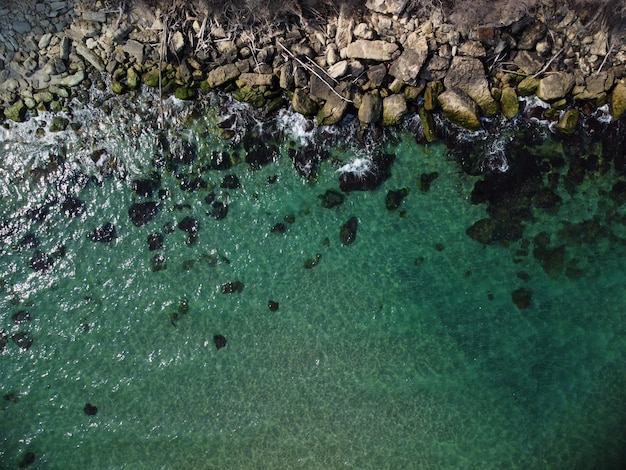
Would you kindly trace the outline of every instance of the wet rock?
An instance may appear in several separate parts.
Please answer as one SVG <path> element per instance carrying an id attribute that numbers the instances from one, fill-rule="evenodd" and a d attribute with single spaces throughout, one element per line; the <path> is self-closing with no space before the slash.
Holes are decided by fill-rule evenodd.
<path id="1" fill-rule="evenodd" d="M 402 188 L 398 190 L 390 190 L 388 191 L 385 199 L 385 203 L 387 210 L 392 211 L 397 209 L 401 204 L 403 200 L 409 192 L 409 188 Z"/>
<path id="2" fill-rule="evenodd" d="M 363 96 L 361 103 L 358 110 L 358 117 L 360 122 L 364 124 L 372 124 L 380 121 L 382 114 L 382 105 L 383 101 L 379 94 L 375 92 L 369 92 Z"/>
<path id="3" fill-rule="evenodd" d="M 525 288 L 520 288 L 512 291 L 512 300 L 515 305 L 520 309 L 524 309 L 529 308 L 532 297 L 532 292 Z"/>
<path id="4" fill-rule="evenodd" d="M 12 315 L 12 319 L 15 324 L 19 324 L 27 322 L 30 320 L 30 315 L 29 311 L 25 310 L 21 310 L 16 312 Z"/>
<path id="5" fill-rule="evenodd" d="M 537 97 L 544 101 L 550 102 L 565 98 L 572 89 L 575 84 L 575 77 L 571 74 L 563 72 L 559 72 L 550 74 L 539 80 L 539 83 L 536 92 Z"/>
<path id="6" fill-rule="evenodd" d="M 29 451 L 24 454 L 24 455 L 18 465 L 19 468 L 24 468 L 29 466 L 35 462 L 36 458 L 35 454 Z"/>
<path id="7" fill-rule="evenodd" d="M 439 95 L 438 100 L 444 114 L 449 120 L 458 125 L 467 129 L 475 131 L 480 129 L 481 125 L 479 117 L 478 107 L 472 99 L 460 90 L 453 89 L 449 89 Z"/>
<path id="8" fill-rule="evenodd" d="M 339 181 L 340 189 L 345 192 L 357 190 L 373 190 L 380 186 L 391 174 L 391 165 L 395 157 L 390 154 L 377 154 L 371 158 L 369 163 L 366 161 L 357 165 L 356 163 L 346 165 L 339 170 Z"/>
<path id="9" fill-rule="evenodd" d="M 86 403 L 83 409 L 84 413 L 89 416 L 94 416 L 97 414 L 98 410 L 98 408 L 90 403 Z"/>
<path id="10" fill-rule="evenodd" d="M 611 116 L 614 121 L 618 120 L 626 110 L 626 83 L 620 80 L 614 87 L 609 96 L 609 107 Z"/>
<path id="11" fill-rule="evenodd" d="M 186 216 L 178 223 L 177 227 L 181 230 L 191 235 L 197 233 L 199 229 L 199 224 L 198 220 L 190 216 Z"/>
<path id="12" fill-rule="evenodd" d="M 345 245 L 350 245 L 355 241 L 357 232 L 358 224 L 358 218 L 353 216 L 345 223 L 341 226 L 340 233 L 340 238 L 341 242 Z"/>
<path id="13" fill-rule="evenodd" d="M 57 132 L 64 131 L 67 127 L 69 124 L 69 120 L 66 118 L 59 116 L 53 116 L 50 121 L 49 127 L 49 131 L 52 132 Z"/>
<path id="14" fill-rule="evenodd" d="M 240 188 L 241 186 L 239 179 L 236 174 L 229 174 L 224 176 L 221 183 L 220 184 L 220 188 L 228 189 L 232 189 L 232 190 Z"/>
<path id="15" fill-rule="evenodd" d="M 461 91 L 475 102 L 484 116 L 493 116 L 498 110 L 498 105 L 491 95 L 488 82 L 485 75 L 485 69 L 483 63 L 477 58 L 459 56 L 455 56 L 445 77 L 444 84 L 446 89 L 456 89 Z"/>
<path id="16" fill-rule="evenodd" d="M 208 186 L 207 182 L 201 177 L 197 176 L 183 175 L 180 180 L 180 186 L 183 191 L 191 192 L 196 191 L 202 189 L 206 189 Z"/>
<path id="17" fill-rule="evenodd" d="M 291 103 L 294 111 L 305 116 L 312 116 L 316 114 L 318 109 L 318 105 L 311 99 L 307 91 L 301 88 L 296 88 L 296 90 L 294 91 Z"/>
<path id="18" fill-rule="evenodd" d="M 152 271 L 155 272 L 161 271 L 166 269 L 167 268 L 166 264 L 166 260 L 164 256 L 165 255 L 159 254 L 154 255 L 151 259 L 151 263 Z"/>
<path id="19" fill-rule="evenodd" d="M 158 212 L 159 206 L 158 202 L 148 201 L 147 202 L 135 203 L 131 205 L 128 211 L 129 217 L 135 226 L 141 226 L 152 220 Z"/>
<path id="20" fill-rule="evenodd" d="M 549 188 L 542 188 L 537 191 L 534 200 L 535 206 L 539 208 L 546 209 L 556 212 L 558 208 L 562 202 L 562 198 L 551 189 Z"/>
<path id="21" fill-rule="evenodd" d="M 195 144 L 191 142 L 184 140 L 177 140 L 172 143 L 171 148 L 171 159 L 172 163 L 177 164 L 189 165 L 195 161 L 197 157 L 197 148 Z"/>
<path id="22" fill-rule="evenodd" d="M 389 74 L 401 80 L 405 83 L 411 85 L 416 85 L 419 73 L 427 58 L 429 51 L 428 41 L 423 34 L 416 32 L 412 32 L 407 37 L 406 41 L 403 45 L 403 52 L 393 63 L 389 70 Z"/>
<path id="23" fill-rule="evenodd" d="M 19 249 L 21 250 L 34 248 L 38 246 L 39 245 L 39 241 L 36 235 L 32 233 L 27 233 L 19 240 L 18 245 Z"/>
<path id="24" fill-rule="evenodd" d="M 572 134 L 576 131 L 579 120 L 580 112 L 576 109 L 569 109 L 563 113 L 556 125 L 557 130 L 562 133 L 567 135 Z"/>
<path id="25" fill-rule="evenodd" d="M 33 339 L 29 333 L 20 331 L 15 333 L 11 337 L 12 341 L 22 350 L 27 350 L 31 347 L 33 343 Z"/>
<path id="26" fill-rule="evenodd" d="M 330 209 L 337 206 L 342 204 L 345 200 L 345 196 L 340 192 L 332 189 L 328 189 L 323 195 L 319 195 L 318 198 L 320 198 L 322 207 Z"/>
<path id="27" fill-rule="evenodd" d="M 152 197 L 155 191 L 157 191 L 159 187 L 159 183 L 152 179 L 135 179 L 132 183 L 132 187 L 134 192 L 138 195 L 144 197 Z"/>
<path id="28" fill-rule="evenodd" d="M 305 178 L 309 178 L 314 175 L 319 163 L 328 156 L 325 150 L 316 147 L 312 145 L 308 145 L 299 149 L 289 149 L 288 153 L 298 174 Z"/>
<path id="29" fill-rule="evenodd" d="M 223 151 L 219 152 L 215 151 L 211 154 L 210 161 L 210 165 L 212 169 L 217 170 L 226 170 L 232 167 L 232 162 L 230 156 L 227 152 Z"/>
<path id="30" fill-rule="evenodd" d="M 223 335 L 219 334 L 215 334 L 213 338 L 214 342 L 215 345 L 218 350 L 225 347 L 227 343 L 226 339 Z"/>
<path id="31" fill-rule="evenodd" d="M 8 335 L 7 331 L 2 328 L 0 328 L 0 352 L 2 352 L 6 346 L 8 342 Z"/>
<path id="32" fill-rule="evenodd" d="M 36 271 L 43 271 L 47 270 L 53 266 L 54 260 L 51 256 L 41 251 L 37 250 L 31 258 L 30 257 L 29 264 L 30 268 Z"/>
<path id="33" fill-rule="evenodd" d="M 511 119 L 516 116 L 519 111 L 519 103 L 517 94 L 514 88 L 509 86 L 503 88 L 500 99 L 501 109 L 502 113 L 507 119 Z"/>
<path id="34" fill-rule="evenodd" d="M 394 94 L 384 98 L 382 104 L 382 125 L 387 126 L 392 126 L 399 125 L 408 111 L 405 95 L 401 94 Z"/>
<path id="35" fill-rule="evenodd" d="M 267 145 L 269 146 L 256 146 L 246 153 L 246 162 L 254 169 L 258 169 L 267 164 L 271 162 L 276 158 L 278 154 L 277 149 L 273 146 Z"/>
<path id="36" fill-rule="evenodd" d="M 483 218 L 474 223 L 466 230 L 466 234 L 471 238 L 482 244 L 487 245 L 498 239 L 498 228 L 496 222 L 489 218 Z"/>
<path id="37" fill-rule="evenodd" d="M 70 217 L 74 217 L 82 214 L 85 210 L 85 203 L 81 200 L 72 196 L 68 196 L 61 204 L 61 209 L 65 216 Z"/>
<path id="38" fill-rule="evenodd" d="M 277 223 L 270 229 L 271 234 L 272 233 L 283 234 L 286 232 L 287 228 L 285 224 L 281 222 Z"/>
<path id="39" fill-rule="evenodd" d="M 162 233 L 158 232 L 154 232 L 154 233 L 149 234 L 147 238 L 148 249 L 151 251 L 157 250 L 162 248 L 164 243 L 164 236 Z"/>
<path id="40" fill-rule="evenodd" d="M 217 220 L 222 220 L 227 216 L 228 212 L 228 208 L 227 204 L 219 201 L 215 201 L 212 205 L 212 211 L 206 214 L 211 216 Z"/>
<path id="41" fill-rule="evenodd" d="M 222 293 L 240 293 L 243 291 L 244 287 L 244 283 L 240 281 L 236 281 L 228 282 L 223 284 L 220 289 Z"/>
<path id="42" fill-rule="evenodd" d="M 92 241 L 95 242 L 107 243 L 110 242 L 116 238 L 116 230 L 114 225 L 110 222 L 102 225 L 96 228 L 87 234 L 87 238 Z"/>
<path id="43" fill-rule="evenodd" d="M 418 181 L 418 189 L 423 193 L 428 192 L 433 181 L 439 176 L 439 172 L 433 172 L 429 173 L 424 173 L 420 174 Z"/>
<path id="44" fill-rule="evenodd" d="M 313 258 L 307 258 L 304 263 L 304 268 L 307 269 L 311 269 L 319 264 L 319 262 L 322 258 L 322 254 L 317 252 Z"/>
<path id="45" fill-rule="evenodd" d="M 279 303 L 273 300 L 269 300 L 268 302 L 268 306 L 269 310 L 274 312 L 278 310 L 279 308 Z"/>

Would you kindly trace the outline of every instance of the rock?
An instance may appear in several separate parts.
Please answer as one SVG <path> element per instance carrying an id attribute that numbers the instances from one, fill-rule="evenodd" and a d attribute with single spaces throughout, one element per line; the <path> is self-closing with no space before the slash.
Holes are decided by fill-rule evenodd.
<path id="1" fill-rule="evenodd" d="M 520 50 L 516 55 L 514 60 L 514 64 L 518 67 L 525 73 L 529 75 L 533 75 L 538 73 L 544 65 L 544 60 L 540 55 L 533 51 Z"/>
<path id="2" fill-rule="evenodd" d="M 146 72 L 141 76 L 141 80 L 143 84 L 149 87 L 154 88 L 158 87 L 159 83 L 159 71 L 158 67 L 154 67 Z"/>
<path id="3" fill-rule="evenodd" d="M 279 303 L 275 301 L 271 300 L 268 301 L 268 306 L 269 310 L 274 312 L 278 310 L 279 308 Z"/>
<path id="4" fill-rule="evenodd" d="M 384 126 L 399 125 L 408 111 L 406 100 L 403 94 L 396 94 L 384 98 L 382 104 L 382 123 Z"/>
<path id="5" fill-rule="evenodd" d="M 364 124 L 372 124 L 380 121 L 382 113 L 383 100 L 377 92 L 369 92 L 364 95 L 358 110 L 358 117 L 360 122 Z"/>
<path id="6" fill-rule="evenodd" d="M 409 192 L 409 188 L 402 188 L 398 190 L 388 190 L 385 200 L 385 205 L 388 211 L 392 211 L 397 209 L 401 204 L 403 200 Z"/>
<path id="7" fill-rule="evenodd" d="M 294 111 L 305 116 L 314 116 L 317 112 L 317 104 L 310 98 L 308 93 L 305 89 L 297 88 L 294 92 L 293 97 L 291 101 Z"/>
<path id="8" fill-rule="evenodd" d="M 511 119 L 516 116 L 519 111 L 519 103 L 517 94 L 515 91 L 515 89 L 509 86 L 505 86 L 502 90 L 500 100 L 502 113 L 507 119 Z"/>
<path id="9" fill-rule="evenodd" d="M 227 204 L 219 201 L 212 202 L 212 211 L 206 214 L 211 216 L 217 220 L 222 220 L 227 216 L 228 212 L 228 208 Z"/>
<path id="10" fill-rule="evenodd" d="M 337 19 L 337 28 L 335 38 L 335 43 L 338 49 L 341 50 L 345 49 L 352 41 L 353 37 L 354 21 L 354 15 L 348 10 L 350 10 L 346 5 L 342 3 L 339 10 L 339 15 Z"/>
<path id="11" fill-rule="evenodd" d="M 484 245 L 490 244 L 498 238 L 497 227 L 496 222 L 489 218 L 485 218 L 479 220 L 473 224 L 466 230 L 466 234 L 471 238 Z"/>
<path id="12" fill-rule="evenodd" d="M 43 271 L 47 270 L 53 266 L 54 260 L 51 256 L 38 250 L 37 250 L 31 258 L 30 257 L 29 264 L 30 268 L 36 271 Z"/>
<path id="13" fill-rule="evenodd" d="M 372 11 L 388 15 L 400 15 L 404 10 L 409 0 L 367 0 L 365 4 L 366 8 Z"/>
<path id="14" fill-rule="evenodd" d="M 227 64 L 222 66 L 221 66 L 214 69 L 209 72 L 207 77 L 206 82 L 209 88 L 214 88 L 222 85 L 237 78 L 241 73 L 240 69 L 234 64 Z"/>
<path id="15" fill-rule="evenodd" d="M 134 58 L 137 64 L 143 64 L 144 60 L 144 44 L 134 39 L 129 39 L 123 44 L 122 50 Z"/>
<path id="16" fill-rule="evenodd" d="M 175 97 L 176 98 L 180 100 L 191 100 L 195 98 L 196 94 L 195 90 L 193 88 L 185 86 L 180 86 L 175 89 L 174 95 Z"/>
<path id="17" fill-rule="evenodd" d="M 8 333 L 2 328 L 0 328 L 0 352 L 1 352 L 5 349 L 6 345 L 8 342 Z"/>
<path id="18" fill-rule="evenodd" d="M 357 217 L 353 217 L 349 218 L 347 222 L 342 225 L 340 231 L 340 238 L 341 242 L 345 245 L 350 245 L 355 241 L 357 232 L 358 225 L 358 221 Z"/>
<path id="19" fill-rule="evenodd" d="M 242 186 L 237 175 L 233 174 L 228 174 L 223 177 L 221 184 L 220 182 L 220 188 L 229 189 L 238 189 Z"/>
<path id="20" fill-rule="evenodd" d="M 550 102 L 565 98 L 572 89 L 574 87 L 575 81 L 574 75 L 563 72 L 558 72 L 553 74 L 548 75 L 540 80 L 536 92 L 537 97 L 544 101 Z"/>
<path id="21" fill-rule="evenodd" d="M 93 416 L 97 414 L 98 410 L 98 408 L 90 403 L 86 403 L 83 409 L 83 410 L 86 415 Z"/>
<path id="22" fill-rule="evenodd" d="M 166 260 L 163 254 L 159 253 L 158 253 L 151 258 L 151 267 L 153 272 L 156 272 L 164 270 L 167 268 L 166 264 Z"/>
<path id="23" fill-rule="evenodd" d="M 29 451 L 24 454 L 23 459 L 19 462 L 18 467 L 20 468 L 24 468 L 34 463 L 36 459 L 36 457 L 34 453 L 30 451 Z"/>
<path id="24" fill-rule="evenodd" d="M 180 54 L 185 46 L 185 38 L 180 30 L 176 30 L 169 40 L 170 49 L 171 47 L 172 52 L 176 55 Z"/>
<path id="25" fill-rule="evenodd" d="M 337 206 L 342 204 L 345 200 L 345 196 L 340 192 L 332 189 L 328 189 L 323 195 L 319 195 L 318 198 L 320 198 L 322 207 L 329 209 Z"/>
<path id="26" fill-rule="evenodd" d="M 480 129 L 481 125 L 478 113 L 478 107 L 472 99 L 461 91 L 452 89 L 453 90 L 447 90 L 438 96 L 438 100 L 442 108 L 444 115 L 451 121 L 460 126 L 474 131 Z"/>
<path id="27" fill-rule="evenodd" d="M 162 248 L 164 243 L 164 237 L 162 233 L 158 232 L 154 232 L 154 233 L 149 234 L 147 238 L 148 249 L 151 251 L 157 250 Z"/>
<path id="28" fill-rule="evenodd" d="M 31 32 L 32 29 L 30 23 L 26 21 L 19 21 L 17 20 L 13 22 L 12 26 L 14 31 L 20 35 L 24 35 L 27 33 Z"/>
<path id="29" fill-rule="evenodd" d="M 520 288 L 512 291 L 512 300 L 515 305 L 520 309 L 524 309 L 529 307 L 531 300 L 532 296 L 532 292 L 525 288 Z"/>
<path id="30" fill-rule="evenodd" d="M 190 216 L 186 216 L 178 223 L 177 227 L 181 230 L 191 235 L 197 233 L 199 229 L 199 224 L 198 220 Z"/>
<path id="31" fill-rule="evenodd" d="M 33 339 L 30 334 L 26 332 L 18 331 L 11 336 L 12 341 L 23 351 L 27 350 L 31 347 L 33 343 Z"/>
<path id="32" fill-rule="evenodd" d="M 223 335 L 219 334 L 215 334 L 213 338 L 214 342 L 215 345 L 218 350 L 225 347 L 227 343 L 226 339 Z"/>
<path id="33" fill-rule="evenodd" d="M 276 76 L 272 73 L 241 73 L 237 79 L 237 84 L 239 87 L 248 86 L 257 87 L 261 86 L 272 87 L 276 85 Z"/>
<path id="34" fill-rule="evenodd" d="M 92 241 L 97 242 L 106 243 L 110 242 L 116 238 L 116 230 L 114 225 L 110 222 L 102 225 L 87 234 L 87 238 Z"/>
<path id="35" fill-rule="evenodd" d="M 420 174 L 418 181 L 418 189 L 423 193 L 428 192 L 430 188 L 432 183 L 439 175 L 437 171 L 429 173 L 424 173 Z"/>
<path id="36" fill-rule="evenodd" d="M 141 226 L 152 220 L 157 213 L 159 208 L 159 204 L 157 202 L 149 201 L 148 202 L 134 203 L 131 205 L 128 211 L 129 217 L 135 226 Z"/>
<path id="37" fill-rule="evenodd" d="M 146 197 L 152 197 L 155 191 L 157 191 L 160 183 L 150 178 L 145 178 L 143 179 L 134 179 L 132 182 L 132 188 L 135 193 L 139 196 Z"/>
<path id="38" fill-rule="evenodd" d="M 321 253 L 316 253 L 314 257 L 312 258 L 307 258 L 304 263 L 304 268 L 307 269 L 311 269 L 318 265 L 322 257 Z"/>
<path id="39" fill-rule="evenodd" d="M 576 130 L 579 119 L 580 112 L 576 108 L 571 108 L 564 112 L 557 123 L 556 127 L 558 131 L 564 134 L 573 134 Z"/>
<path id="40" fill-rule="evenodd" d="M 609 107 L 611 116 L 613 120 L 619 119 L 626 110 L 626 85 L 623 81 L 619 81 L 614 87 L 609 96 Z"/>
<path id="41" fill-rule="evenodd" d="M 547 27 L 543 22 L 535 20 L 535 21 L 525 28 L 517 44 L 517 49 L 522 50 L 530 50 L 534 49 L 537 43 L 544 38 L 547 32 Z"/>
<path id="42" fill-rule="evenodd" d="M 4 116 L 8 119 L 12 120 L 16 122 L 23 122 L 26 116 L 27 108 L 23 100 L 19 98 L 16 102 L 4 109 Z"/>
<path id="43" fill-rule="evenodd" d="M 59 84 L 61 86 L 69 88 L 74 87 L 80 84 L 86 77 L 84 69 L 79 71 L 72 75 L 68 75 L 67 77 L 63 78 Z"/>
<path id="44" fill-rule="evenodd" d="M 517 94 L 520 96 L 529 96 L 535 93 L 536 90 L 539 85 L 539 79 L 535 78 L 531 76 L 528 76 L 519 83 L 517 87 Z"/>
<path id="45" fill-rule="evenodd" d="M 444 85 L 446 89 L 456 88 L 462 91 L 474 101 L 480 108 L 484 116 L 493 116 L 498 110 L 498 105 L 491 95 L 483 64 L 479 59 L 468 57 L 457 56 L 454 57 L 444 80 Z"/>
<path id="46" fill-rule="evenodd" d="M 389 74 L 401 80 L 408 85 L 416 85 L 419 73 L 427 58 L 429 50 L 428 43 L 425 37 L 417 32 L 413 32 L 408 36 L 406 41 L 403 45 L 404 50 L 400 56 L 394 61 L 389 70 Z"/>
<path id="47" fill-rule="evenodd" d="M 418 113 L 422 127 L 422 131 L 424 138 L 427 143 L 431 143 L 435 141 L 437 137 L 435 133 L 435 122 L 432 113 L 426 110 L 422 105 L 418 110 Z"/>
<path id="48" fill-rule="evenodd" d="M 370 159 L 357 159 L 339 169 L 339 183 L 341 191 L 368 190 L 372 190 L 377 188 L 391 175 L 390 168 L 395 155 L 387 154 L 377 154 Z"/>
<path id="49" fill-rule="evenodd" d="M 432 81 L 427 83 L 424 91 L 424 109 L 428 111 L 432 111 L 439 107 L 438 96 L 443 92 L 444 88 L 443 83 L 438 80 L 436 81 Z"/>
<path id="50" fill-rule="evenodd" d="M 19 310 L 12 315 L 12 319 L 14 323 L 15 324 L 19 324 L 28 322 L 30 319 L 30 315 L 29 311 L 25 310 Z"/>
<path id="51" fill-rule="evenodd" d="M 337 62 L 329 68 L 327 72 L 329 76 L 335 79 L 339 79 L 345 76 L 349 71 L 349 63 L 346 59 L 341 61 Z"/>
<path id="52" fill-rule="evenodd" d="M 392 60 L 394 53 L 399 50 L 397 44 L 381 40 L 376 40 L 370 41 L 360 39 L 349 44 L 345 50 L 345 54 L 347 58 L 356 59 L 372 60 L 382 62 Z"/>
<path id="53" fill-rule="evenodd" d="M 316 115 L 316 121 L 318 125 L 331 125 L 339 123 L 346 113 L 348 108 L 348 102 L 335 94 L 327 99 L 322 107 Z"/>
<path id="54" fill-rule="evenodd" d="M 95 68 L 99 71 L 105 71 L 105 66 L 101 58 L 82 44 L 78 44 L 75 48 L 78 55 L 82 57 L 88 62 Z"/>
<path id="55" fill-rule="evenodd" d="M 225 294 L 230 293 L 241 293 L 244 289 L 244 283 L 240 281 L 236 281 L 224 283 L 221 287 L 221 292 Z"/>
<path id="56" fill-rule="evenodd" d="M 562 202 L 562 198 L 551 189 L 546 187 L 540 189 L 535 193 L 534 200 L 534 206 L 540 208 L 545 209 L 549 209 L 558 208 Z"/>

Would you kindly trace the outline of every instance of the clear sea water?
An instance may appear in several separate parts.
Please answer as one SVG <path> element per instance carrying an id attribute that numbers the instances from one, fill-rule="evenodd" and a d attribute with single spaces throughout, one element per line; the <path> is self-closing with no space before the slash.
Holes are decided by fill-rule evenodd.
<path id="1" fill-rule="evenodd" d="M 345 203 L 328 210 L 318 197 L 328 189 L 339 190 L 337 169 L 369 154 L 355 143 L 336 136 L 326 144 L 331 156 L 319 165 L 316 179 L 304 179 L 294 170 L 288 151 L 323 131 L 302 131 L 298 117 L 281 116 L 277 159 L 255 171 L 243 162 L 228 170 L 204 170 L 212 150 L 229 150 L 230 141 L 221 138 L 217 122 L 235 111 L 214 106 L 198 111 L 181 102 L 166 102 L 167 138 L 191 140 L 198 147 L 198 159 L 180 170 L 205 179 L 209 188 L 184 192 L 171 171 L 160 169 L 160 187 L 168 191 L 155 218 L 139 228 L 130 221 L 127 210 L 133 202 L 156 200 L 134 194 L 132 181 L 155 173 L 157 100 L 147 95 L 132 105 L 109 102 L 71 116 L 82 128 L 51 134 L 44 114 L 0 130 L 0 216 L 2 232 L 0 259 L 0 326 L 10 336 L 0 356 L 0 468 L 18 468 L 29 451 L 36 457 L 28 468 L 49 469 L 562 469 L 621 468 L 626 454 L 626 268 L 625 229 L 620 217 L 605 220 L 605 214 L 622 215 L 606 194 L 619 177 L 613 170 L 599 178 L 587 178 L 575 192 L 558 191 L 564 201 L 556 215 L 538 209 L 524 229 L 524 239 L 593 217 L 612 235 L 566 246 L 567 260 L 576 259 L 580 276 L 548 275 L 532 254 L 521 256 L 519 243 L 482 245 L 465 235 L 467 227 L 486 216 L 486 204 L 471 204 L 470 193 L 479 176 L 467 176 L 441 143 L 421 146 L 406 129 L 380 144 L 380 149 L 396 155 L 390 178 L 374 191 L 346 193 Z M 230 208 L 223 221 L 209 216 L 205 198 L 211 191 Z M 116 227 L 116 238 L 108 243 L 92 242 L 86 235 L 108 221 Z M 339 239 L 340 227 L 353 215 L 359 219 L 355 242 L 345 247 Z M 197 239 L 192 245 L 176 226 L 187 215 L 199 220 Z M 67 218 L 60 205 L 68 194 L 84 201 L 84 213 Z M 28 264 L 36 250 L 52 255 L 52 268 L 35 272 Z M 385 208 L 387 190 L 410 189 L 398 210 Z M 512 291 L 522 287 L 533 293 L 528 307 L 520 310 L 512 300 Z M 34 341 L 29 349 L 21 351 L 10 337 L 27 331 Z M 157 231 L 164 233 L 164 247 L 150 252 L 146 236 Z M 417 188 L 421 173 L 439 172 L 427 193 Z M 240 189 L 219 188 L 223 175 L 237 174 Z M 242 281 L 242 292 L 222 293 L 223 283 Z M 160 252 L 167 268 L 154 271 L 150 259 Z M 544 147 L 559 153 L 559 144 L 546 131 Z M 31 319 L 16 325 L 12 314 L 27 310 Z M 213 335 L 224 335 L 227 345 L 217 350 Z M 87 402 L 97 407 L 95 416 L 84 413 Z M 303 266 L 318 253 L 318 263 L 309 270 Z M 99 167 L 90 156 L 104 148 Z M 44 207 L 48 215 L 39 220 L 31 214 Z M 276 312 L 268 308 L 269 299 L 280 304 Z M 286 233 L 270 231 L 280 221 Z"/>

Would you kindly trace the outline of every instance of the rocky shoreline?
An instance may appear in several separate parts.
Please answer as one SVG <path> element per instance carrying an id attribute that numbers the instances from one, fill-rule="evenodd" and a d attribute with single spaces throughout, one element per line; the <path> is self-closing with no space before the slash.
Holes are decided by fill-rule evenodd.
<path id="1" fill-rule="evenodd" d="M 268 114 L 290 105 L 298 113 L 315 119 L 318 125 L 338 124 L 348 113 L 357 116 L 363 126 L 398 126 L 408 114 L 418 114 L 422 125 L 422 139 L 427 142 L 437 139 L 432 116 L 438 113 L 461 127 L 477 131 L 482 125 L 481 118 L 500 114 L 510 120 L 522 112 L 520 97 L 534 95 L 549 105 L 541 110 L 542 118 L 555 121 L 557 130 L 567 135 L 579 129 L 580 116 L 607 104 L 613 120 L 618 120 L 626 111 L 626 45 L 612 38 L 609 30 L 595 17 L 585 23 L 564 5 L 553 11 L 543 10 L 493 18 L 481 26 L 460 30 L 447 21 L 439 9 L 432 10 L 429 17 L 413 17 L 406 8 L 407 0 L 368 0 L 364 9 L 348 12 L 344 9 L 322 21 L 301 21 L 250 29 L 224 27 L 199 11 L 177 7 L 165 12 L 140 4 L 128 10 L 108 9 L 105 2 L 27 0 L 0 7 L 0 104 L 2 119 L 21 122 L 42 111 L 67 111 L 71 99 L 93 86 L 118 94 L 134 93 L 144 87 L 184 100 L 197 99 L 218 88 Z M 62 121 L 54 130 L 68 126 Z"/>

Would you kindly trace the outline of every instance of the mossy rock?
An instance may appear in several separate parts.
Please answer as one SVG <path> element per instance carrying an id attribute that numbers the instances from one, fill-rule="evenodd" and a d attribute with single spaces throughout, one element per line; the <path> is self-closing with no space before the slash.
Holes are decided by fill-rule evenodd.
<path id="1" fill-rule="evenodd" d="M 58 112 L 62 110 L 63 107 L 61 101 L 57 100 L 55 100 L 50 103 L 49 102 L 49 107 L 50 111 L 54 112 Z"/>
<path id="2" fill-rule="evenodd" d="M 517 94 L 520 96 L 528 96 L 534 94 L 539 84 L 539 79 L 530 76 L 525 78 L 518 84 L 517 89 Z"/>
<path id="3" fill-rule="evenodd" d="M 577 109 L 569 109 L 563 113 L 556 126 L 558 131 L 565 134 L 570 134 L 574 133 L 577 127 L 578 122 L 580 113 Z"/>
<path id="4" fill-rule="evenodd" d="M 126 75 L 126 81 L 127 85 L 130 90 L 136 90 L 139 86 L 140 82 L 140 78 L 135 68 L 132 67 L 127 70 Z"/>
<path id="5" fill-rule="evenodd" d="M 502 89 L 500 100 L 502 114 L 508 119 L 512 119 L 519 111 L 519 103 L 517 93 L 511 86 L 507 86 Z"/>
<path id="6" fill-rule="evenodd" d="M 110 85 L 110 87 L 111 91 L 117 94 L 122 94 L 126 91 L 126 87 L 125 86 L 122 82 L 115 80 L 113 80 Z"/>
<path id="7" fill-rule="evenodd" d="M 176 99 L 185 100 L 190 100 L 195 98 L 195 91 L 193 88 L 185 86 L 179 86 L 175 91 L 174 95 Z"/>
<path id="8" fill-rule="evenodd" d="M 158 87 L 159 83 L 159 71 L 158 67 L 156 67 L 150 70 L 149 70 L 141 76 L 141 80 L 143 84 L 149 87 L 153 88 Z"/>
<path id="9" fill-rule="evenodd" d="M 37 105 L 37 103 L 33 98 L 27 97 L 23 99 L 26 106 L 29 110 L 32 109 L 34 109 Z"/>
<path id="10" fill-rule="evenodd" d="M 294 92 L 292 100 L 292 105 L 295 111 L 305 116 L 311 116 L 316 114 L 318 109 L 317 105 L 309 96 L 307 91 L 301 88 L 297 88 Z"/>
<path id="11" fill-rule="evenodd" d="M 611 115 L 614 121 L 615 120 L 619 119 L 626 110 L 626 84 L 622 82 L 618 82 L 613 89 L 610 94 L 609 99 L 609 106 Z"/>
<path id="12" fill-rule="evenodd" d="M 443 83 L 440 81 L 435 81 L 427 83 L 425 88 L 424 95 L 424 107 L 427 111 L 431 111 L 435 110 L 439 106 L 438 97 L 443 91 L 444 89 Z"/>
<path id="13" fill-rule="evenodd" d="M 5 117 L 16 122 L 23 122 L 25 119 L 27 108 L 23 100 L 20 99 L 13 104 L 6 108 L 5 107 L 4 113 Z"/>
<path id="14" fill-rule="evenodd" d="M 434 142 L 437 138 L 434 132 L 434 123 L 433 118 L 431 113 L 424 108 L 426 107 L 420 107 L 418 111 L 419 116 L 422 124 L 423 133 L 425 138 L 428 143 Z"/>
<path id="15" fill-rule="evenodd" d="M 263 95 L 265 89 L 261 90 L 256 88 L 249 85 L 245 85 L 239 88 L 238 88 L 232 92 L 232 96 L 237 100 L 243 102 L 249 103 L 256 108 L 261 108 L 266 104 L 267 100 Z"/>
<path id="16" fill-rule="evenodd" d="M 474 101 L 461 91 L 452 89 L 444 92 L 439 95 L 438 100 L 442 108 L 445 117 L 456 124 L 467 129 L 475 131 L 480 129 L 481 125 L 478 107 Z"/>
<path id="17" fill-rule="evenodd" d="M 50 121 L 49 127 L 49 131 L 52 132 L 57 132 L 62 131 L 66 129 L 69 123 L 69 120 L 63 117 L 59 116 L 53 116 Z"/>

